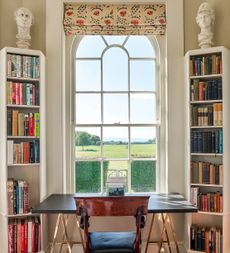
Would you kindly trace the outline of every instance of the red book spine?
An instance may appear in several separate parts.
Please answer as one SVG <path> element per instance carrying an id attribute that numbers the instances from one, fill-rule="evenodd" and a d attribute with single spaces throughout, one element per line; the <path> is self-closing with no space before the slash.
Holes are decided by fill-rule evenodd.
<path id="1" fill-rule="evenodd" d="M 30 155 L 29 152 L 29 142 L 23 142 L 23 162 L 25 163 L 29 163 L 29 159 Z"/>
<path id="2" fill-rule="evenodd" d="M 19 92 L 20 88 L 20 83 L 16 83 L 16 104 L 19 105 L 20 103 L 20 90 Z"/>
<path id="3" fill-rule="evenodd" d="M 29 209 L 28 204 L 28 186 L 27 182 L 24 181 L 24 188 L 23 195 L 24 193 L 23 199 L 23 203 L 24 201 L 23 206 L 23 211 L 24 213 L 28 213 L 29 210 L 27 209 Z"/>
<path id="4" fill-rule="evenodd" d="M 199 82 L 199 100 L 202 100 L 200 101 L 204 100 L 204 83 L 203 82 Z"/>
<path id="5" fill-rule="evenodd" d="M 16 83 L 13 83 L 12 86 L 12 104 L 16 104 Z"/>
<path id="6" fill-rule="evenodd" d="M 14 253 L 14 225 L 13 223 L 9 223 L 8 226 L 8 244 L 9 246 L 8 253 Z"/>
<path id="7" fill-rule="evenodd" d="M 25 246 L 25 230 L 24 221 L 22 221 L 21 226 L 21 252 L 24 252 Z"/>
<path id="8" fill-rule="evenodd" d="M 28 222 L 26 221 L 24 225 L 25 227 L 25 244 L 24 253 L 28 253 Z"/>
<path id="9" fill-rule="evenodd" d="M 20 105 L 21 105 L 25 104 L 23 102 L 23 84 L 21 83 L 19 83 L 19 101 Z"/>
<path id="10" fill-rule="evenodd" d="M 17 252 L 21 252 L 21 238 L 22 240 L 21 235 L 21 221 L 19 221 L 17 225 Z"/>
<path id="11" fill-rule="evenodd" d="M 29 136 L 34 136 L 34 117 L 33 113 L 29 113 Z"/>
<path id="12" fill-rule="evenodd" d="M 35 253 L 35 223 L 33 219 L 32 226 L 32 249 L 31 253 Z"/>
<path id="13" fill-rule="evenodd" d="M 38 251 L 41 251 L 41 225 L 39 222 L 39 224 L 38 227 L 39 225 L 38 230 Z"/>

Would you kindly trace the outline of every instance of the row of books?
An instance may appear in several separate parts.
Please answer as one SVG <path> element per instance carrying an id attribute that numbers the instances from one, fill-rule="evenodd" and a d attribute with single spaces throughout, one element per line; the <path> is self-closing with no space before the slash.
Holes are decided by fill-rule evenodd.
<path id="1" fill-rule="evenodd" d="M 29 212 L 29 208 L 28 189 L 28 183 L 24 180 L 20 180 L 8 179 L 7 184 L 7 188 L 8 208 L 8 213 L 9 215 L 20 214 L 28 213 Z"/>
<path id="2" fill-rule="evenodd" d="M 40 114 L 39 112 L 29 113 L 20 112 L 17 110 L 8 110 L 7 113 L 7 122 L 8 120 L 7 128 L 7 132 L 8 136 L 32 136 L 39 137 L 40 135 Z"/>
<path id="3" fill-rule="evenodd" d="M 40 222 L 39 217 L 34 217 L 34 218 L 12 220 L 10 220 L 8 224 L 8 240 L 9 248 L 8 252 L 11 253 L 33 253 L 40 252 L 41 250 L 41 226 Z"/>
<path id="4" fill-rule="evenodd" d="M 197 76 L 215 74 L 221 74 L 222 72 L 222 59 L 220 54 L 211 54 L 213 55 L 194 56 L 193 55 L 190 59 L 190 75 L 193 76 Z"/>
<path id="5" fill-rule="evenodd" d="M 221 126 L 223 123 L 223 108 L 222 103 L 214 103 L 214 104 L 206 106 L 194 106 L 191 108 L 191 112 L 192 126 Z"/>
<path id="6" fill-rule="evenodd" d="M 28 141 L 24 142 L 16 142 L 12 140 L 8 140 L 7 143 L 8 153 L 7 151 L 8 165 L 17 164 L 18 164 L 39 163 L 40 159 L 39 146 L 39 140 Z"/>
<path id="7" fill-rule="evenodd" d="M 206 212 L 215 212 L 219 213 L 223 212 L 223 197 L 221 193 L 219 191 L 215 192 L 211 192 L 205 193 L 201 192 L 199 187 L 191 187 L 190 191 L 191 197 L 191 203 L 196 206 L 197 206 L 198 210 Z"/>
<path id="8" fill-rule="evenodd" d="M 191 133 L 191 152 L 194 153 L 213 153 L 222 154 L 223 152 L 223 133 L 222 129 L 217 129 L 213 130 L 206 131 L 198 130 L 192 130 Z"/>
<path id="9" fill-rule="evenodd" d="M 222 99 L 222 81 L 221 79 L 217 79 L 206 81 L 201 80 L 197 79 L 193 79 L 191 85 L 190 97 L 191 101 L 201 101 L 214 100 L 218 100 Z"/>
<path id="10" fill-rule="evenodd" d="M 8 81 L 7 84 L 7 104 L 14 105 L 39 105 L 39 89 L 38 84 L 28 83 L 23 83 Z"/>
<path id="11" fill-rule="evenodd" d="M 31 78 L 38 79 L 40 75 L 40 66 L 39 57 L 35 56 L 25 56 L 14 54 L 7 54 L 7 76 L 10 77 L 16 77 Z"/>
<path id="12" fill-rule="evenodd" d="M 202 251 L 208 253 L 223 253 L 222 246 L 222 242 L 223 238 L 222 236 L 222 232 L 220 228 L 213 227 L 209 228 L 201 226 L 193 225 L 190 228 L 190 239 L 191 249 L 193 250 Z"/>
<path id="13" fill-rule="evenodd" d="M 223 183 L 223 165 L 221 164 L 213 164 L 209 162 L 195 161 L 191 161 L 191 181 L 192 183 L 203 184 L 211 184 L 222 185 Z"/>

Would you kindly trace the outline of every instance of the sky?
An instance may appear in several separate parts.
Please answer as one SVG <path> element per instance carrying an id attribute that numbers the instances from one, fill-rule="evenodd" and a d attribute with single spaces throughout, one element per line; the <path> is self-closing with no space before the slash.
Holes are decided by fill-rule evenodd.
<path id="1" fill-rule="evenodd" d="M 95 124 L 100 124 L 102 119 L 102 113 L 104 123 L 117 125 L 125 123 L 142 123 L 156 123 L 156 113 L 155 106 L 156 100 L 154 92 L 155 90 L 155 54 L 154 49 L 147 37 L 143 36 L 130 36 L 126 42 L 126 36 L 104 36 L 106 42 L 100 36 L 85 36 L 81 41 L 77 49 L 76 56 L 76 77 L 75 90 L 81 92 L 76 95 L 75 118 L 77 123 L 86 124 L 94 123 Z M 123 140 L 128 137 L 127 128 L 122 127 L 116 128 L 111 127 L 104 129 L 103 134 L 104 138 L 109 139 L 117 138 Z M 138 139 L 151 139 L 156 135 L 155 128 L 151 127 L 145 128 L 136 128 L 131 129 L 131 138 Z M 128 100 L 129 68 L 129 61 L 128 54 L 120 47 L 114 45 L 123 45 L 130 55 L 130 120 L 128 114 Z M 86 130 L 90 133 L 100 136 L 100 128 L 92 128 Z M 103 95 L 104 112 L 101 112 L 102 97 L 100 93 L 102 87 L 107 93 Z M 112 48 L 102 52 L 106 47 L 106 43 Z M 94 91 L 94 94 L 87 94 L 88 91 Z M 148 90 L 153 93 L 145 94 Z M 123 93 L 117 93 L 115 91 L 122 91 Z M 102 61 L 100 58 L 103 53 Z M 103 74 L 100 73 L 103 68 Z"/>

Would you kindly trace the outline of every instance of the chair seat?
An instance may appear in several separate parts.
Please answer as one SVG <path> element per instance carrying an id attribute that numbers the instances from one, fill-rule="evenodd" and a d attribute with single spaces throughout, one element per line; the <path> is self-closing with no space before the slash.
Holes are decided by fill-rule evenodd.
<path id="1" fill-rule="evenodd" d="M 134 232 L 93 232 L 89 233 L 89 243 L 90 253 L 134 253 L 134 244 L 136 233 Z"/>

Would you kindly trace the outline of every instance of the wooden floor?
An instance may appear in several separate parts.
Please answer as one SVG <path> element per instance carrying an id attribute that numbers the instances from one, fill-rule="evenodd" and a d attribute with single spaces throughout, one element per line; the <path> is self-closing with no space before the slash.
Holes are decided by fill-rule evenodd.
<path id="1" fill-rule="evenodd" d="M 155 245 L 150 245 L 148 251 L 148 253 L 158 253 L 158 247 Z M 73 247 L 72 252 L 73 253 L 83 253 L 82 247 L 78 245 L 77 245 Z M 57 253 L 68 253 L 67 247 L 63 246 L 62 252 L 60 252 L 60 247 L 57 245 L 54 252 Z M 180 253 L 186 253 L 186 252 L 185 248 L 181 245 L 179 247 Z M 161 249 L 161 253 L 169 253 L 169 251 L 166 246 L 162 251 Z M 176 250 L 172 245 L 172 253 L 176 252 Z M 144 252 L 144 249 L 143 250 Z"/>

